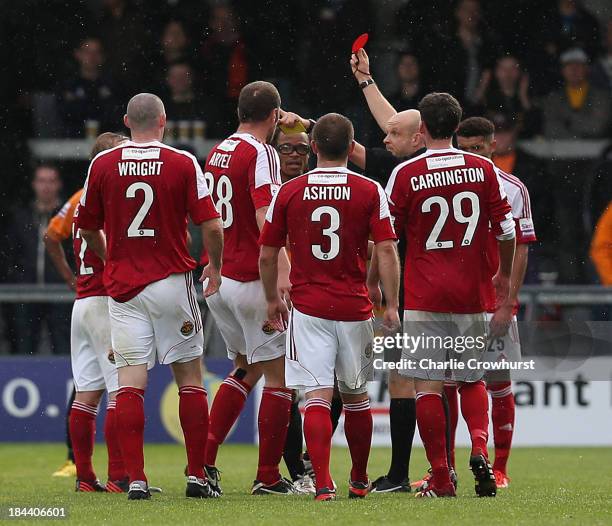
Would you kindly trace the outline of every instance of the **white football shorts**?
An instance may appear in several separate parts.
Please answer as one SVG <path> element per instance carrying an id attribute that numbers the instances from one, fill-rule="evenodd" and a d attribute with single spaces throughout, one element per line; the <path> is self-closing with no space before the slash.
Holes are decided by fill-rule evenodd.
<path id="1" fill-rule="evenodd" d="M 287 388 L 310 390 L 314 388 L 334 387 L 334 373 L 338 381 L 339 391 L 344 392 L 352 392 L 365 388 L 367 381 L 371 380 L 373 375 L 373 357 L 372 344 L 374 335 L 372 319 L 361 321 L 337 321 L 324 319 L 301 313 L 294 307 L 291 311 L 287 336 L 288 340 L 285 367 L 285 380 Z"/>
<path id="2" fill-rule="evenodd" d="M 155 365 L 155 357 L 160 364 L 181 363 L 191 361 L 203 354 L 203 335 L 201 314 L 197 300 L 192 274 L 188 272 L 171 275 L 164 279 L 152 283 L 130 300 L 122 303 L 109 298 L 112 343 L 117 367 L 147 364 L 149 369 Z"/>
<path id="3" fill-rule="evenodd" d="M 71 362 L 76 392 L 104 390 L 111 392 L 118 391 L 118 376 L 115 364 L 109 360 L 109 354 L 112 348 L 108 300 L 107 296 L 93 296 L 76 300 L 73 307 L 71 321 Z"/>
<path id="4" fill-rule="evenodd" d="M 262 284 L 260 280 L 245 282 L 237 281 L 227 277 L 223 277 L 219 291 L 206 299 L 207 305 L 226 344 L 228 357 L 234 360 L 238 354 L 245 355 L 249 364 L 275 359 L 285 354 L 285 332 L 278 332 L 267 323 L 267 304 Z"/>
<path id="5" fill-rule="evenodd" d="M 446 313 L 412 310 L 404 310 L 403 330 L 407 337 L 407 345 L 402 350 L 402 360 L 410 361 L 411 367 L 404 367 L 398 371 L 401 375 L 421 380 L 475 382 L 482 379 L 485 371 L 480 365 L 488 345 L 486 317 L 484 313 L 464 314 Z"/>

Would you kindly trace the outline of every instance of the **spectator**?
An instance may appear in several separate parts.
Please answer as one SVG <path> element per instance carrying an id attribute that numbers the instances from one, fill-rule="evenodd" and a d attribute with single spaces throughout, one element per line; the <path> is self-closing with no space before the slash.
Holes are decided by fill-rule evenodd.
<path id="1" fill-rule="evenodd" d="M 500 113 L 510 117 L 519 124 L 522 137 L 530 137 L 539 131 L 538 115 L 531 102 L 529 92 L 529 74 L 523 71 L 517 58 L 511 55 L 504 55 L 497 59 L 493 73 L 486 71 L 483 75 L 479 89 L 478 101 L 485 113 Z"/>
<path id="2" fill-rule="evenodd" d="M 62 182 L 58 169 L 49 165 L 41 165 L 36 168 L 32 183 L 35 198 L 27 206 L 13 210 L 10 225 L 8 229 L 11 241 L 10 254 L 9 280 L 14 283 L 34 284 L 43 285 L 49 283 L 64 283 L 63 279 L 56 270 L 45 249 L 43 239 L 49 221 L 62 205 L 60 194 Z M 37 353 L 41 337 L 41 327 L 45 321 L 49 336 L 53 353 L 68 353 L 70 349 L 69 329 L 70 325 L 70 306 L 62 304 L 36 304 L 29 303 L 13 305 L 9 337 L 12 344 L 12 353 L 31 354 Z M 66 246 L 66 253 L 71 253 L 70 247 Z"/>
<path id="3" fill-rule="evenodd" d="M 391 105 L 399 112 L 404 110 L 417 108 L 419 102 L 426 93 L 422 84 L 421 80 L 419 63 L 417 57 L 413 53 L 405 52 L 400 54 L 397 67 L 397 76 L 399 83 L 399 90 L 388 98 Z"/>
<path id="4" fill-rule="evenodd" d="M 612 286 L 612 201 L 605 210 L 598 222 L 592 240 L 590 250 L 590 255 L 592 260 L 595 265 L 600 281 L 603 285 Z"/>
<path id="5" fill-rule="evenodd" d="M 122 98 L 129 98 L 134 92 L 143 91 L 150 86 L 151 77 L 145 75 L 150 69 L 152 42 L 152 24 L 146 24 L 143 18 L 151 12 L 143 7 L 138 9 L 133 8 L 129 0 L 103 0 L 103 15 L 98 25 L 107 54 L 107 65 L 116 77 L 117 81 L 122 92 Z"/>
<path id="6" fill-rule="evenodd" d="M 222 136 L 228 135 L 234 129 L 236 121 L 235 116 L 238 97 L 241 89 L 249 81 L 249 76 L 246 47 L 236 23 L 233 9 L 227 5 L 217 5 L 211 9 L 208 29 L 209 33 L 200 50 L 200 55 L 204 77 L 204 84 L 211 89 L 208 95 L 218 102 L 220 114 L 226 116 L 218 132 Z"/>
<path id="7" fill-rule="evenodd" d="M 169 120 L 176 121 L 203 121 L 205 125 L 206 135 L 217 138 L 218 120 L 214 115 L 216 112 L 213 105 L 204 103 L 196 94 L 194 87 L 193 71 L 191 65 L 186 62 L 178 62 L 169 66 L 166 78 L 166 84 L 168 91 L 168 96 L 164 98 L 166 111 Z"/>
<path id="8" fill-rule="evenodd" d="M 178 20 L 170 20 L 163 29 L 159 51 L 159 55 L 156 59 L 158 63 L 157 68 L 158 72 L 157 76 L 159 81 L 164 82 L 170 66 L 175 63 L 180 62 L 192 62 L 193 58 L 190 52 L 190 41 L 185 28 L 182 22 Z"/>
<path id="9" fill-rule="evenodd" d="M 62 86 L 58 95 L 60 106 L 60 114 L 63 121 L 65 135 L 72 137 L 79 137 L 85 135 L 86 121 L 90 120 L 97 121 L 99 129 L 115 129 L 120 126 L 120 122 L 115 97 L 115 89 L 111 80 L 105 74 L 103 68 L 105 59 L 101 41 L 93 37 L 88 37 L 81 42 L 74 52 L 74 57 L 78 65 L 78 71 L 73 76 L 69 76 Z"/>
<path id="10" fill-rule="evenodd" d="M 606 32 L 606 42 L 605 46 L 606 50 L 604 54 L 598 58 L 593 67 L 592 74 L 593 84 L 600 88 L 608 91 L 608 93 L 612 93 L 612 19 L 607 21 Z"/>
<path id="11" fill-rule="evenodd" d="M 530 249 L 535 256 L 529 264 L 530 281 L 534 281 L 533 276 L 537 274 L 537 267 L 548 264 L 548 260 L 555 260 L 554 244 L 561 234 L 556 222 L 555 209 L 555 196 L 544 163 L 531 155 L 517 145 L 518 131 L 518 123 L 509 116 L 499 113 L 488 115 L 495 125 L 496 149 L 492 159 L 495 164 L 503 171 L 517 176 L 529 190 L 532 206 L 532 214 L 535 228 L 538 233 L 538 241 Z"/>
<path id="12" fill-rule="evenodd" d="M 468 105 L 477 101 L 479 81 L 484 71 L 491 66 L 492 60 L 496 53 L 496 45 L 494 37 L 486 28 L 482 19 L 480 2 L 476 0 L 460 0 L 455 10 L 456 29 L 454 35 L 439 48 L 442 53 L 437 59 L 438 68 L 437 89 L 443 89 L 452 93 Z"/>
<path id="13" fill-rule="evenodd" d="M 582 4 L 581 0 L 558 0 L 555 12 L 543 19 L 543 26 L 541 30 L 544 35 L 544 44 L 547 52 L 552 56 L 558 56 L 569 49 L 578 48 L 584 49 L 590 57 L 598 56 L 600 49 L 600 32 L 597 20 Z"/>
<path id="14" fill-rule="evenodd" d="M 562 88 L 549 94 L 544 100 L 543 108 L 544 118 L 544 135 L 551 139 L 584 139 L 605 137 L 609 130 L 610 122 L 610 108 L 609 95 L 590 84 L 588 78 L 589 68 L 587 55 L 582 49 L 576 48 L 565 52 L 560 56 L 561 66 L 561 71 L 564 82 Z"/>

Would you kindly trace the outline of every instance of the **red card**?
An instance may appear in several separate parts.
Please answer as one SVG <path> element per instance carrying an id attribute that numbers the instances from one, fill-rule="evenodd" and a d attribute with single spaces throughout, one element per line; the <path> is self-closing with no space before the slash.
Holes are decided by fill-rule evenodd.
<path id="1" fill-rule="evenodd" d="M 368 33 L 364 33 L 357 37 L 356 39 L 352 45 L 352 53 L 356 53 L 365 46 L 368 41 L 369 37 Z"/>

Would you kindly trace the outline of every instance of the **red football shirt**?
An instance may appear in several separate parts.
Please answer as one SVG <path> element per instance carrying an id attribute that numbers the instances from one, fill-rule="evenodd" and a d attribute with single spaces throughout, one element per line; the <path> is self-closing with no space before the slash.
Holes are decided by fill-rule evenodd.
<path id="1" fill-rule="evenodd" d="M 442 150 L 430 150 L 401 164 L 392 172 L 387 188 L 396 230 L 405 234 L 407 247 L 404 274 L 405 296 L 405 309 L 452 313 L 478 313 L 486 310 L 491 277 L 487 262 L 489 223 L 495 236 L 499 239 L 511 238 L 515 235 L 511 209 L 499 179 L 498 170 L 489 159 L 450 148 Z"/>
<path id="2" fill-rule="evenodd" d="M 76 213 L 83 190 L 81 189 L 72 195 L 62 208 L 51 220 L 48 226 L 47 235 L 58 241 L 64 241 L 72 235 L 76 267 L 76 299 L 94 296 L 108 296 L 103 281 L 104 262 L 91 250 L 87 246 L 86 242 L 81 237 L 79 231 L 74 224 Z"/>
<path id="3" fill-rule="evenodd" d="M 205 177 L 211 193 L 223 220 L 224 232 L 224 247 L 222 275 L 241 282 L 259 280 L 258 256 L 259 252 L 258 240 L 260 232 L 257 224 L 255 211 L 260 208 L 269 206 L 273 196 L 281 184 L 279 159 L 276 151 L 272 146 L 262 143 L 250 134 L 244 133 L 236 133 L 214 147 L 209 154 L 205 168 Z M 207 264 L 207 254 L 203 252 L 200 263 Z"/>
<path id="4" fill-rule="evenodd" d="M 392 226 L 387 199 L 381 186 L 372 180 L 354 173 L 343 167 L 314 170 L 283 184 L 268 211 L 259 242 L 265 246 L 284 247 L 288 235 L 291 254 L 291 299 L 296 308 L 303 313 L 325 319 L 341 321 L 358 321 L 370 319 L 372 313 L 372 304 L 369 299 L 366 284 L 366 269 L 368 242 L 370 235 L 375 243 L 396 237 Z"/>
<path id="5" fill-rule="evenodd" d="M 150 284 L 172 274 L 190 271 L 196 266 L 187 249 L 187 228 L 188 216 L 197 224 L 218 217 L 202 172 L 194 156 L 186 152 L 172 148 L 159 142 L 139 143 L 128 141 L 95 157 L 90 165 L 87 180 L 78 210 L 77 227 L 88 230 L 104 229 L 107 240 L 107 257 L 104 274 L 104 283 L 110 296 L 119 301 L 128 301 Z"/>
<path id="6" fill-rule="evenodd" d="M 514 218 L 517 244 L 527 244 L 537 241 L 531 211 L 531 205 L 528 191 L 524 184 L 515 176 L 499 170 L 499 174 L 502 185 L 510 204 L 513 217 Z M 488 272 L 492 279 L 499 267 L 499 252 L 495 236 L 491 232 L 489 236 L 488 253 Z M 495 303 L 495 291 L 491 281 L 488 291 L 487 300 L 487 312 L 494 312 L 496 307 Z M 512 309 L 515 315 L 518 311 L 519 305 L 517 301 Z"/>

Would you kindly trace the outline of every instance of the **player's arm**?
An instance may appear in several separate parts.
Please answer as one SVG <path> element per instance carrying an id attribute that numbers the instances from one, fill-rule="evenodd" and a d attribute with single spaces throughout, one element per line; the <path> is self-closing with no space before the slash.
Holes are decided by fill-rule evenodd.
<path id="1" fill-rule="evenodd" d="M 387 133 L 387 124 L 390 118 L 394 116 L 397 112 L 380 91 L 378 87 L 375 83 L 371 83 L 362 89 L 362 90 L 371 113 L 382 131 Z M 350 63 L 354 75 L 357 81 L 360 85 L 365 82 L 374 81 L 370 72 L 369 58 L 364 49 L 360 49 L 357 53 L 351 55 Z"/>
<path id="2" fill-rule="evenodd" d="M 57 271 L 72 290 L 76 290 L 76 277 L 72 269 L 68 263 L 62 242 L 69 238 L 71 234 L 74 212 L 78 203 L 79 191 L 72 196 L 63 206 L 61 210 L 51 219 L 48 226 L 43 239 L 46 249 Z"/>
<path id="3" fill-rule="evenodd" d="M 88 248 L 92 250 L 98 257 L 104 261 L 106 261 L 106 239 L 102 230 L 90 230 L 81 228 L 80 232 L 82 237 L 88 245 Z"/>
<path id="4" fill-rule="evenodd" d="M 398 314 L 400 269 L 396 246 L 397 238 L 392 223 L 388 200 L 385 192 L 379 184 L 375 183 L 376 190 L 373 194 L 372 204 L 369 221 L 369 232 L 375 244 L 373 257 L 376 261 L 374 263 L 374 275 L 378 274 L 383 288 L 386 303 L 383 318 L 383 326 L 390 331 L 394 331 L 401 327 Z"/>
<path id="5" fill-rule="evenodd" d="M 221 274 L 223 247 L 224 245 L 223 226 L 220 217 L 216 217 L 202 222 L 200 226 L 202 234 L 203 243 L 208 255 L 209 261 L 203 270 L 200 280 L 202 282 L 208 278 L 208 282 L 203 296 L 208 297 L 217 292 L 221 284 Z"/>
<path id="6" fill-rule="evenodd" d="M 55 267 L 62 278 L 72 290 L 76 290 L 76 277 L 68 263 L 64 249 L 61 241 L 58 240 L 51 236 L 47 230 L 43 238 L 46 250 Z"/>
<path id="7" fill-rule="evenodd" d="M 383 324 L 387 330 L 393 331 L 398 329 L 400 325 L 398 313 L 399 303 L 399 291 L 400 269 L 395 240 L 388 239 L 381 242 L 376 245 L 376 258 L 378 262 L 378 269 L 385 299 L 385 311 Z"/>
<path id="8" fill-rule="evenodd" d="M 286 253 L 284 248 L 287 241 L 287 230 L 283 189 L 282 187 L 276 194 L 272 200 L 266 214 L 264 223 L 259 226 L 261 231 L 259 242 L 261 246 L 259 264 L 260 276 L 268 306 L 268 319 L 280 331 L 285 329 L 288 316 L 288 308 L 278 284 L 279 280 L 279 267 L 282 261 L 281 252 Z M 258 225 L 260 224 L 258 215 Z"/>
<path id="9" fill-rule="evenodd" d="M 289 277 L 290 273 L 290 262 L 285 248 L 283 247 L 278 252 L 277 281 L 277 286 L 280 295 L 290 307 L 290 295 L 291 285 Z M 264 227 L 267 212 L 269 207 L 262 207 L 256 210 L 256 219 L 259 230 L 262 231 Z"/>
<path id="10" fill-rule="evenodd" d="M 94 159 L 89 167 L 87 177 L 81 197 L 77 212 L 75 214 L 76 219 L 75 223 L 75 227 L 79 229 L 82 238 L 93 252 L 104 261 L 106 261 L 106 240 L 103 232 L 104 222 L 104 207 L 102 198 L 101 183 L 103 173 L 98 167 L 99 160 Z"/>

